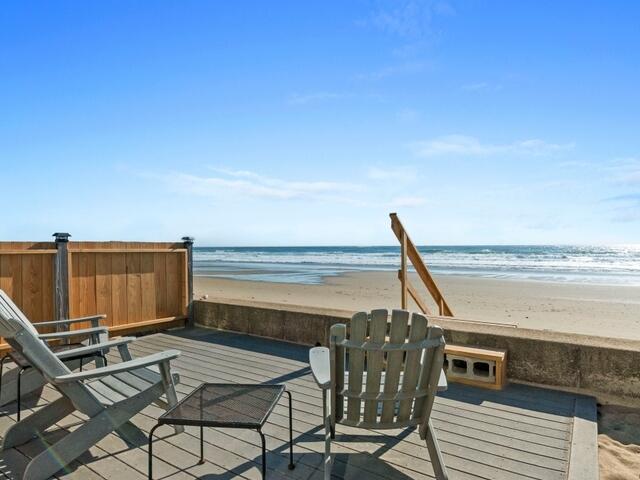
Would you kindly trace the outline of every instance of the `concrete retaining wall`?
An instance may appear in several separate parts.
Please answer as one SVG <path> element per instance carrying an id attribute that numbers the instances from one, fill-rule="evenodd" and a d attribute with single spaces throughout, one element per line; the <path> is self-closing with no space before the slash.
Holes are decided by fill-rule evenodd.
<path id="1" fill-rule="evenodd" d="M 431 317 L 432 322 L 444 327 L 447 342 L 453 344 L 504 349 L 508 350 L 507 375 L 509 380 L 572 390 L 596 395 L 606 401 L 619 400 L 625 403 L 637 404 L 640 400 L 640 341 L 634 341 L 474 323 L 466 320 L 443 317 Z M 194 301 L 195 322 L 203 326 L 252 334 L 306 345 L 327 344 L 331 325 L 338 323 L 348 323 L 353 312 L 267 303 Z"/>

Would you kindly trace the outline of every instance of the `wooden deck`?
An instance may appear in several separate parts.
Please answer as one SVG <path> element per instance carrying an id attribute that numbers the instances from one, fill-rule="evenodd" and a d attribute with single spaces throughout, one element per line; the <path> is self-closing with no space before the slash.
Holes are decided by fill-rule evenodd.
<path id="1" fill-rule="evenodd" d="M 449 390 L 437 398 L 433 419 L 451 479 L 528 479 L 551 480 L 568 478 L 569 461 L 580 461 L 581 450 L 595 452 L 595 438 L 579 438 L 574 426 L 590 420 L 596 409 L 594 399 L 549 390 L 513 385 L 499 392 L 452 384 Z M 323 431 L 321 427 L 321 396 L 311 376 L 307 363 L 308 348 L 259 338 L 197 328 L 152 335 L 138 339 L 130 348 L 136 357 L 171 348 L 179 349 L 183 352 L 175 365 L 181 376 L 178 392 L 181 397 L 203 382 L 286 383 L 294 396 L 294 471 L 288 471 L 288 414 L 285 400 L 275 409 L 265 429 L 268 449 L 268 478 L 322 479 Z M 185 434 L 175 435 L 170 427 L 160 427 L 154 447 L 154 475 L 156 479 L 260 479 L 260 447 L 257 433 L 245 430 L 205 429 L 205 465 L 198 465 L 199 444 L 197 428 L 188 428 Z M 383 480 L 434 478 L 426 447 L 415 431 L 393 431 L 375 432 L 339 426 L 333 448 L 335 453 L 334 478 Z M 139 446 L 131 449 L 117 435 L 109 435 L 57 478 L 68 479 L 103 479 L 132 480 L 147 478 L 147 440 L 141 436 Z M 45 447 L 42 440 L 36 440 L 0 454 L 0 471 L 5 478 L 18 479 L 29 458 Z M 133 419 L 146 434 L 162 411 L 153 405 Z M 0 433 L 15 421 L 15 404 L 10 404 L 0 419 Z M 73 429 L 80 419 L 71 415 L 48 434 L 53 438 L 64 432 L 59 429 Z M 39 405 L 59 395 L 53 389 L 46 387 Z M 23 408 L 38 408 L 35 398 L 23 400 Z M 583 417 L 576 422 L 575 411 Z"/>

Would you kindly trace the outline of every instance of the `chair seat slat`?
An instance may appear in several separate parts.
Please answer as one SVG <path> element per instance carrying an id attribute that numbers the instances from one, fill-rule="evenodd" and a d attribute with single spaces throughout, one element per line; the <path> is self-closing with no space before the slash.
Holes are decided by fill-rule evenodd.
<path id="1" fill-rule="evenodd" d="M 126 399 L 127 397 L 115 389 L 110 385 L 104 382 L 104 379 L 100 379 L 85 384 L 87 388 L 96 398 L 99 402 L 106 406 L 108 406 Z"/>

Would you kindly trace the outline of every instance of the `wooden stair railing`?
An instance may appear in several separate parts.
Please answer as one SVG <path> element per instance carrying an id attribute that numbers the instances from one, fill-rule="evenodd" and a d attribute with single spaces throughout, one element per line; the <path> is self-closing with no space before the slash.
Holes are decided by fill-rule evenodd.
<path id="1" fill-rule="evenodd" d="M 390 213 L 391 227 L 401 246 L 401 267 L 398 273 L 398 277 L 401 283 L 401 308 L 406 309 L 409 295 L 413 299 L 424 314 L 432 314 L 426 303 L 408 278 L 407 273 L 407 260 L 410 261 L 419 277 L 424 284 L 437 306 L 439 311 L 439 316 L 448 316 L 453 317 L 453 313 L 436 284 L 416 247 L 409 237 L 396 213 Z"/>

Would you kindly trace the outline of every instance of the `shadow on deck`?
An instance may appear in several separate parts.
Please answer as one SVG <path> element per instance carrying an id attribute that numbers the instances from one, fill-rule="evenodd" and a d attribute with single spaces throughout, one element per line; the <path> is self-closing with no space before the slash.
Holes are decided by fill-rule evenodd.
<path id="1" fill-rule="evenodd" d="M 513 384 L 498 392 L 450 383 L 450 389 L 437 397 L 432 418 L 451 479 L 567 479 L 574 429 L 577 403 L 596 406 L 593 399 L 567 393 Z M 288 410 L 285 404 L 277 406 L 264 429 L 267 439 L 268 478 L 322 478 L 323 438 L 321 397 L 307 365 L 308 347 L 239 334 L 197 328 L 172 331 L 140 338 L 130 348 L 135 357 L 171 348 L 183 351 L 175 365 L 181 376 L 178 392 L 181 398 L 203 382 L 286 383 L 294 398 L 294 471 L 288 471 Z M 160 427 L 155 445 L 154 478 L 173 479 L 201 478 L 205 479 L 260 478 L 261 459 L 258 435 L 253 431 L 224 429 L 205 429 L 205 465 L 197 465 L 199 450 L 198 429 L 188 427 L 186 433 L 175 435 L 170 427 Z M 333 478 L 399 479 L 434 478 L 426 448 L 416 432 L 411 430 L 371 431 L 339 426 L 333 447 L 335 455 Z M 132 448 L 115 435 L 109 435 L 57 477 L 91 479 L 145 479 L 147 472 L 147 448 L 143 438 Z M 19 478 L 29 459 L 46 447 L 44 441 L 39 439 L 0 454 L 0 473 L 6 478 Z M 134 423 L 147 434 L 162 411 L 153 405 L 134 418 Z M 42 398 L 23 402 L 24 408 L 33 409 L 57 397 L 58 393 L 46 386 Z M 65 429 L 73 429 L 82 419 L 70 415 L 45 437 L 62 435 Z M 15 421 L 15 404 L 10 404 L 0 422 L 0 433 Z"/>

